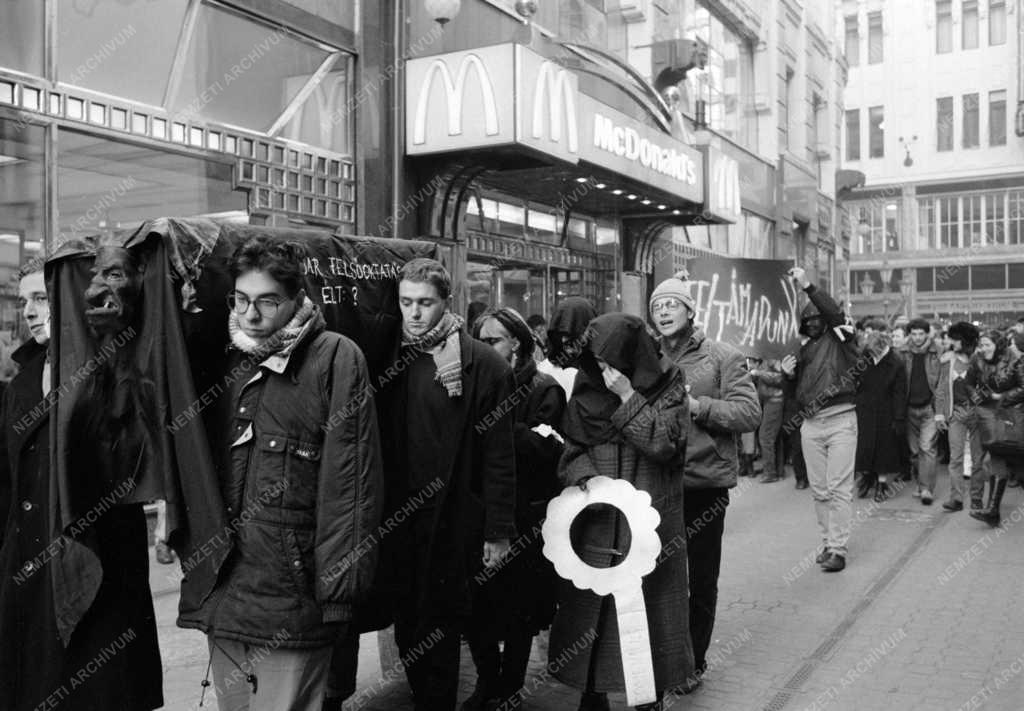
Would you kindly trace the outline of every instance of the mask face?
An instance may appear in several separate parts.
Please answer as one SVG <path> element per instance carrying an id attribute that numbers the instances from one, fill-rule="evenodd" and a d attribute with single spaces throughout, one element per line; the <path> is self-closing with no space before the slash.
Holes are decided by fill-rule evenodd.
<path id="1" fill-rule="evenodd" d="M 119 247 L 101 247 L 98 251 L 92 268 L 93 278 L 85 293 L 86 308 L 85 315 L 91 330 L 98 336 L 117 334 L 130 326 L 141 311 L 142 285 L 142 270 L 134 257 L 127 249 Z"/>
<path id="2" fill-rule="evenodd" d="M 821 318 L 816 316 L 808 319 L 804 323 L 804 329 L 810 339 L 818 338 L 824 331 L 824 324 Z"/>

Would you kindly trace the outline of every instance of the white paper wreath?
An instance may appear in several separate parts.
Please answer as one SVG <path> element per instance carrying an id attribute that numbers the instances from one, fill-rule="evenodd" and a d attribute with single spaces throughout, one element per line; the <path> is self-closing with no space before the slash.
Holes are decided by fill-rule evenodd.
<path id="1" fill-rule="evenodd" d="M 578 589 L 591 590 L 597 595 L 614 595 L 627 700 L 628 705 L 632 706 L 657 701 L 648 624 L 642 589 L 642 578 L 654 570 L 662 545 L 656 530 L 661 517 L 651 505 L 651 495 L 637 489 L 627 481 L 598 476 L 588 480 L 586 491 L 575 486 L 569 487 L 547 505 L 547 517 L 542 528 L 544 542 L 543 553 L 552 563 L 560 576 L 571 581 Z M 612 505 L 621 512 L 629 525 L 631 536 L 630 549 L 621 563 L 609 568 L 596 568 L 582 561 L 572 548 L 570 532 L 573 521 L 586 507 L 595 504 Z"/>

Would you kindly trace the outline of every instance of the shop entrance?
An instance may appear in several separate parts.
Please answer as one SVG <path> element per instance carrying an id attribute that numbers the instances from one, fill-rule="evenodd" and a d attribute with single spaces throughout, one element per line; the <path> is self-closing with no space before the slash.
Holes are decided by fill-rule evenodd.
<path id="1" fill-rule="evenodd" d="M 590 299 L 600 314 L 610 309 L 607 302 L 615 291 L 615 274 L 613 270 L 577 269 L 547 265 L 526 264 L 512 265 L 505 263 L 498 265 L 472 260 L 467 263 L 467 303 L 479 302 L 490 306 L 515 308 L 525 319 L 534 314 L 540 314 L 549 319 L 554 310 L 561 301 L 570 296 L 582 296 Z"/>

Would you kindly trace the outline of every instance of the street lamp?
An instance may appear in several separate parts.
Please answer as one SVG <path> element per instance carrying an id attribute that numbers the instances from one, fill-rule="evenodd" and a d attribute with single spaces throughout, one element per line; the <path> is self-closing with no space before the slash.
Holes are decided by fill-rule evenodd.
<path id="1" fill-rule="evenodd" d="M 870 296 L 874 293 L 875 282 L 871 279 L 870 275 L 866 273 L 864 277 L 859 284 L 861 294 L 866 297 Z"/>
<path id="2" fill-rule="evenodd" d="M 461 7 L 461 0 L 424 0 L 424 4 L 425 8 L 435 22 L 443 26 L 457 15 Z"/>
<path id="3" fill-rule="evenodd" d="M 905 275 L 899 282 L 900 291 L 903 297 L 905 314 L 910 318 L 910 299 L 913 289 L 913 281 Z"/>

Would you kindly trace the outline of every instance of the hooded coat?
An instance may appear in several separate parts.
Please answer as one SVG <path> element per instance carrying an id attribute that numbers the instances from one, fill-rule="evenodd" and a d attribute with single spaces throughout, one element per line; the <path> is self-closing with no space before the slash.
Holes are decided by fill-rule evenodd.
<path id="1" fill-rule="evenodd" d="M 810 300 L 802 313 L 800 333 L 808 337 L 808 341 L 801 346 L 795 373 L 796 384 L 796 399 L 803 417 L 812 416 L 823 409 L 837 405 L 847 405 L 851 410 L 856 399 L 858 354 L 853 329 L 847 326 L 844 315 L 830 295 L 811 284 L 805 290 Z M 808 321 L 816 316 L 823 321 L 823 331 L 815 337 L 809 337 Z"/>
<path id="2" fill-rule="evenodd" d="M 901 449 L 905 440 L 907 409 L 907 375 L 901 358 L 891 348 L 876 365 L 868 354 L 863 355 L 865 367 L 860 377 L 860 387 L 857 394 L 856 407 L 858 426 L 856 461 L 856 470 L 884 474 L 896 473 L 901 470 Z"/>
<path id="3" fill-rule="evenodd" d="M 588 353 L 603 359 L 629 378 L 635 392 L 625 403 L 605 388 L 600 373 L 586 366 L 577 377 L 577 387 L 569 404 L 570 413 L 586 401 L 586 418 L 566 416 L 566 449 L 558 469 L 565 485 L 573 485 L 588 477 L 600 475 L 631 482 L 638 489 L 648 492 L 661 518 L 657 531 L 663 547 L 656 569 L 643 579 L 642 586 L 651 639 L 656 689 L 660 692 L 681 685 L 693 672 L 694 664 L 687 605 L 688 578 L 683 507 L 684 491 L 682 469 L 690 417 L 683 373 L 673 365 L 663 368 L 657 354 L 656 342 L 647 334 L 641 319 L 623 314 L 607 314 L 591 321 L 593 337 Z M 562 581 L 560 600 L 549 642 L 549 658 L 560 681 L 576 688 L 606 692 L 623 691 L 624 683 L 614 600 Z M 629 531 L 616 512 L 606 510 L 584 511 L 575 521 L 582 561 L 596 567 L 609 567 L 620 561 L 629 544 Z M 580 390 L 584 379 L 589 388 Z M 584 418 L 590 426 L 579 426 Z"/>

